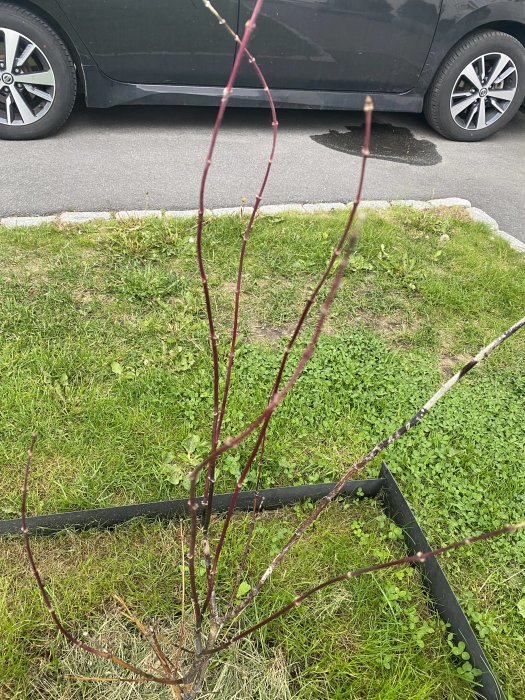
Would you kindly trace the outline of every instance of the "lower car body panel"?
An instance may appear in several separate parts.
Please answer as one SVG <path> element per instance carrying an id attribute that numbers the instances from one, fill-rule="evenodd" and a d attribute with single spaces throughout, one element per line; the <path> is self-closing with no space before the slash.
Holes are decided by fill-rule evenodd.
<path id="1" fill-rule="evenodd" d="M 223 87 L 213 86 L 167 85 L 145 85 L 119 82 L 104 76 L 96 66 L 84 66 L 86 89 L 86 102 L 88 107 L 105 108 L 125 104 L 211 106 L 218 105 L 223 94 Z M 367 93 L 354 92 L 303 90 L 276 89 L 271 91 L 276 106 L 296 109 L 359 110 L 363 108 Z M 376 109 L 380 111 L 421 112 L 423 107 L 423 96 L 413 91 L 402 94 L 371 93 Z M 263 107 L 267 105 L 267 99 L 264 90 L 255 88 L 235 88 L 229 104 L 235 107 Z"/>

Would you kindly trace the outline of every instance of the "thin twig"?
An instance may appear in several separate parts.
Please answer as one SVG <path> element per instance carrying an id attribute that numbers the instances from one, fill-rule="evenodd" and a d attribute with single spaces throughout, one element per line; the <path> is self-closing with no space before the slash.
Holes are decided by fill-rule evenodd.
<path id="1" fill-rule="evenodd" d="M 257 508 L 257 503 L 259 492 L 259 480 L 258 482 L 253 501 L 253 506 L 250 515 L 250 520 L 248 528 L 248 534 L 239 562 L 236 580 L 234 585 L 232 588 L 232 593 L 229 602 L 230 607 L 234 603 L 239 586 L 245 573 L 249 555 L 255 532 L 255 528 L 257 520 L 257 514 L 262 511 L 262 507 Z"/>
<path id="2" fill-rule="evenodd" d="M 102 650 L 87 644 L 76 637 L 64 627 L 55 610 L 44 583 L 37 567 L 32 551 L 27 524 L 27 506 L 28 484 L 34 448 L 37 440 L 37 434 L 33 433 L 24 472 L 21 512 L 21 530 L 27 557 L 31 570 L 44 603 L 58 631 L 73 645 L 100 658 L 106 659 L 149 682 L 154 682 L 166 685 L 179 685 L 180 681 L 170 678 L 157 677 L 125 661 L 108 650 Z"/>
<path id="3" fill-rule="evenodd" d="M 181 617 L 175 664 L 174 670 L 177 674 L 180 664 L 181 654 L 182 654 L 185 635 L 185 572 L 184 563 L 185 559 L 184 552 L 184 533 L 183 524 L 181 520 L 180 525 L 181 549 L 181 577 L 182 579 L 181 583 L 182 589 L 181 612 Z"/>
<path id="4" fill-rule="evenodd" d="M 304 533 L 341 491 L 347 482 L 357 473 L 366 467 L 371 461 L 392 444 L 421 422 L 424 418 L 445 394 L 457 384 L 462 378 L 487 357 L 497 348 L 523 327 L 525 326 L 525 316 L 484 348 L 438 390 L 412 418 L 378 444 L 345 472 L 331 492 L 319 502 L 317 506 L 275 557 L 264 572 L 256 586 L 254 586 L 244 601 L 231 611 L 224 619 L 231 619 L 238 616 L 254 599 L 260 592 L 264 584 L 295 543 L 301 538 Z"/>
<path id="5" fill-rule="evenodd" d="M 271 150 L 267 164 L 264 177 L 254 203 L 248 224 L 243 235 L 243 242 L 239 259 L 235 298 L 234 318 L 232 328 L 231 348 L 229 353 L 225 384 L 218 425 L 219 435 L 221 429 L 227 403 L 235 353 L 239 313 L 239 304 L 245 255 L 248 239 L 253 227 L 257 213 L 264 195 L 274 159 L 277 144 L 278 128 L 277 114 L 273 98 L 267 82 L 255 58 L 246 47 L 244 51 L 249 63 L 254 69 L 267 98 L 272 117 L 273 136 Z M 218 12 L 208 0 L 202 0 L 205 5 L 234 39 L 237 44 L 241 44 L 241 39 L 228 23 Z"/>
<path id="6" fill-rule="evenodd" d="M 262 513 L 262 508 L 263 502 L 258 509 L 257 505 L 262 483 L 262 469 L 267 435 L 265 430 L 261 445 L 258 459 L 257 474 L 257 478 L 247 538 L 240 560 L 236 585 L 233 591 L 233 596 L 230 602 L 230 606 L 234 602 L 236 591 L 240 583 L 242 575 L 245 570 L 254 537 L 258 514 Z"/>
<path id="7" fill-rule="evenodd" d="M 243 237 L 238 266 L 235 294 L 234 312 L 232 326 L 231 341 L 222 400 L 218 419 L 217 432 L 217 439 L 219 439 L 226 410 L 230 387 L 237 342 L 240 301 L 244 264 L 248 241 L 251 232 L 268 182 L 277 146 L 278 122 L 275 105 L 267 82 L 255 58 L 245 46 L 244 51 L 260 82 L 267 98 L 272 117 L 273 136 L 270 154 L 261 186 L 255 198 L 255 202 L 246 228 Z M 203 502 L 203 524 L 206 538 L 207 538 L 211 514 L 213 509 L 213 499 L 215 483 L 215 464 L 210 462 L 205 488 Z M 205 7 L 209 9 L 219 22 L 234 39 L 237 44 L 241 45 L 241 39 L 208 0 L 203 0 Z"/>
<path id="8" fill-rule="evenodd" d="M 190 482 L 190 489 L 188 505 L 189 505 L 191 522 L 190 531 L 190 543 L 187 557 L 190 585 L 190 595 L 194 610 L 196 626 L 195 634 L 196 634 L 195 642 L 197 652 L 200 652 L 202 647 L 201 631 L 202 625 L 202 616 L 197 589 L 195 567 L 196 546 L 198 525 L 197 516 L 198 507 L 196 499 L 196 489 L 197 479 Z"/>
<path id="9" fill-rule="evenodd" d="M 204 201 L 207 180 L 218 136 L 224 117 L 225 112 L 233 89 L 246 48 L 255 27 L 256 20 L 262 7 L 263 0 L 256 0 L 254 8 L 245 26 L 245 30 L 226 86 L 224 90 L 213 130 L 200 184 L 198 217 L 196 242 L 197 246 L 197 257 L 204 297 L 209 330 L 209 338 L 212 352 L 213 372 L 213 416 L 211 444 L 212 448 L 211 453 L 215 453 L 218 442 L 219 396 L 219 369 L 218 348 L 207 276 L 204 264 L 202 248 L 202 239 L 204 216 Z M 201 637 L 202 615 L 197 592 L 195 562 L 197 531 L 196 479 L 191 482 L 189 502 L 192 522 L 191 527 L 188 560 L 191 595 L 196 621 L 196 645 L 199 652 L 202 645 Z M 213 473 L 215 466 L 215 459 L 211 459 L 208 463 L 210 467 L 208 473 Z M 204 552 L 207 557 L 210 552 Z"/>
<path id="10" fill-rule="evenodd" d="M 127 619 L 134 623 L 139 631 L 148 642 L 167 676 L 173 676 L 173 667 L 171 663 L 167 658 L 161 648 L 155 633 L 153 627 L 146 627 L 138 617 L 133 613 L 128 605 L 123 598 L 116 594 L 114 594 L 114 598 L 123 609 Z"/>
<path id="11" fill-rule="evenodd" d="M 336 297 L 346 269 L 350 255 L 356 247 L 360 232 L 360 228 L 354 231 L 347 246 L 343 251 L 340 265 L 331 283 L 329 291 L 321 309 L 320 314 L 310 341 L 304 351 L 292 375 L 281 391 L 275 394 L 267 410 L 252 425 L 258 426 L 266 417 L 270 417 L 274 410 L 293 387 L 309 362 L 314 353 L 328 316 L 330 310 Z M 211 596 L 216 575 L 218 561 L 229 525 L 230 524 L 238 494 L 256 453 L 252 452 L 251 458 L 243 469 L 239 478 L 226 515 L 217 548 L 209 582 L 207 598 L 204 607 L 208 603 Z"/>
<path id="12" fill-rule="evenodd" d="M 247 226 L 244 232 L 239 260 L 235 293 L 234 315 L 232 324 L 231 343 L 228 357 L 226 375 L 221 406 L 218 418 L 216 434 L 216 443 L 219 439 L 226 409 L 230 387 L 237 341 L 240 300 L 245 257 L 249 237 L 254 225 L 255 219 L 266 188 L 272 166 L 277 144 L 278 123 L 275 105 L 268 84 L 253 55 L 245 47 L 244 52 L 260 81 L 268 101 L 272 117 L 273 136 L 271 150 L 263 180 L 255 201 Z M 204 534 L 204 555 L 208 582 L 211 574 L 211 555 L 209 537 L 209 528 L 213 505 L 215 486 L 215 462 L 211 462 L 209 466 L 204 490 L 202 519 Z M 218 21 L 234 39 L 237 44 L 241 45 L 241 39 L 214 7 L 209 0 L 203 0 L 205 6 L 215 16 Z M 214 589 L 209 598 L 214 618 L 218 618 Z"/>
<path id="13" fill-rule="evenodd" d="M 505 526 L 497 530 L 465 538 L 461 541 L 426 552 L 421 552 L 401 558 L 350 571 L 330 579 L 312 588 L 306 592 L 298 596 L 290 603 L 255 625 L 238 634 L 228 641 L 214 648 L 206 653 L 215 653 L 225 649 L 282 616 L 319 591 L 340 582 L 359 577 L 364 574 L 409 564 L 423 563 L 428 559 L 462 547 L 517 531 L 525 527 L 525 521 L 515 524 Z"/>
<path id="14" fill-rule="evenodd" d="M 362 197 L 367 162 L 370 152 L 371 133 L 372 129 L 373 101 L 368 97 L 365 104 L 365 133 L 360 176 L 356 196 L 341 237 L 333 252 L 330 260 L 317 285 L 307 300 L 305 306 L 294 331 L 286 347 L 272 390 L 271 398 L 276 398 L 290 354 L 309 315 L 310 311 L 320 292 L 324 286 L 345 245 L 359 207 Z M 208 580 L 208 586 L 207 597 L 203 607 L 205 608 L 213 593 L 213 588 L 218 564 L 225 539 L 240 491 L 248 475 L 259 450 L 264 445 L 267 431 L 273 412 L 271 410 L 265 418 L 257 440 L 235 486 L 231 501 L 226 515 Z"/>

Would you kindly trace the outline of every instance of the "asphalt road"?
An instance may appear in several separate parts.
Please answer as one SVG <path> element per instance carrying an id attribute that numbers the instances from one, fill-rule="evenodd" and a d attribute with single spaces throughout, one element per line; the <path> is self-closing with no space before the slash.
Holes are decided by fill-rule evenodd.
<path id="1" fill-rule="evenodd" d="M 66 127 L 53 138 L 36 142 L 0 142 L 0 216 L 50 214 L 62 211 L 83 211 L 153 209 L 188 209 L 197 207 L 198 182 L 216 110 L 206 108 L 172 107 L 121 107 L 105 111 L 89 110 L 78 105 Z M 370 163 L 364 195 L 366 199 L 424 199 L 455 196 L 468 199 L 494 217 L 503 229 L 525 242 L 525 113 L 520 112 L 508 128 L 487 141 L 473 144 L 451 143 L 431 132 L 420 115 L 377 114 L 372 148 L 376 156 Z M 293 202 L 348 201 L 354 197 L 362 138 L 362 115 L 357 113 L 284 110 L 280 114 L 280 136 L 273 172 L 264 204 Z M 236 109 L 229 112 L 211 172 L 207 203 L 209 207 L 235 206 L 254 197 L 269 152 L 271 131 L 266 110 Z"/>

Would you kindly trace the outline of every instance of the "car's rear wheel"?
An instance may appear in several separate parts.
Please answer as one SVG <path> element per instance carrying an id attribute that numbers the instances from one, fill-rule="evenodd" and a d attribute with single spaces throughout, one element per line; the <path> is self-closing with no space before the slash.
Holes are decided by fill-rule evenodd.
<path id="1" fill-rule="evenodd" d="M 425 115 L 430 125 L 443 136 L 457 141 L 477 141 L 487 138 L 510 122 L 519 109 L 525 96 L 525 47 L 513 37 L 502 32 L 489 30 L 470 36 L 454 48 L 440 68 L 427 94 L 425 101 Z"/>
<path id="2" fill-rule="evenodd" d="M 61 127 L 70 115 L 76 95 L 76 75 L 74 63 L 64 43 L 52 28 L 30 11 L 0 2 L 0 139 L 18 140 L 37 139 L 53 133 Z"/>

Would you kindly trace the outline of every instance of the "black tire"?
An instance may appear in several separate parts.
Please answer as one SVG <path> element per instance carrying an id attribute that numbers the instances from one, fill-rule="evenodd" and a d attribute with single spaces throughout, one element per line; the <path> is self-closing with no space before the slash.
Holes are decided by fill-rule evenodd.
<path id="1" fill-rule="evenodd" d="M 6 3 L 0 2 L 0 30 L 4 28 L 14 30 L 34 43 L 44 54 L 54 74 L 55 80 L 54 97 L 50 108 L 39 120 L 29 124 L 16 124 L 0 123 L 0 139 L 9 140 L 32 140 L 51 135 L 61 128 L 68 118 L 72 110 L 75 100 L 77 88 L 76 69 L 71 56 L 63 41 L 49 25 L 36 15 L 22 8 Z"/>
<path id="2" fill-rule="evenodd" d="M 425 97 L 424 112 L 429 125 L 443 136 L 452 140 L 470 142 L 483 140 L 495 133 L 508 124 L 519 110 L 525 96 L 525 48 L 517 39 L 503 32 L 492 30 L 485 30 L 467 37 L 452 49 L 440 67 Z M 516 66 L 518 83 L 515 97 L 506 110 L 495 122 L 484 128 L 468 130 L 457 124 L 451 113 L 451 96 L 457 81 L 465 68 L 479 57 L 493 52 L 500 52 L 511 58 Z"/>

